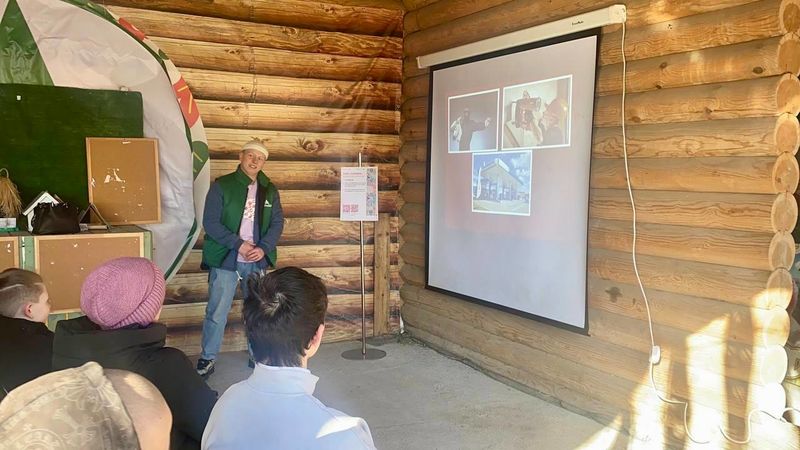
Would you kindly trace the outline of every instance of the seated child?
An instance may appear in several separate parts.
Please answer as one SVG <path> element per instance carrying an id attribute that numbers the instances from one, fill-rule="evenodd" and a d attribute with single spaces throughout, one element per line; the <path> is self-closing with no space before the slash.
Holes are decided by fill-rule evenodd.
<path id="1" fill-rule="evenodd" d="M 0 400 L 8 392 L 20 385 L 49 372 L 51 368 L 53 333 L 49 331 L 45 325 L 50 311 L 50 303 L 48 293 L 41 277 L 36 273 L 19 269 L 11 268 L 0 273 L 0 369 Z"/>
<path id="2" fill-rule="evenodd" d="M 306 369 L 308 360 L 317 352 L 322 340 L 327 302 L 326 288 L 319 278 L 299 268 L 287 266 L 266 275 L 251 275 L 248 281 L 248 293 L 243 306 L 243 315 L 248 339 L 256 365 L 254 372 L 248 379 L 232 386 L 223 394 L 214 409 L 203 437 L 202 449 L 375 449 L 366 421 L 327 407 L 312 395 L 318 378 Z"/>
<path id="3" fill-rule="evenodd" d="M 173 419 L 171 448 L 197 448 L 217 396 L 196 373 L 189 359 L 178 349 L 165 347 L 166 326 L 155 322 L 159 317 L 165 296 L 165 283 L 163 274 L 155 264 L 144 258 L 125 257 L 112 260 L 98 267 L 86 278 L 81 291 L 81 309 L 87 316 L 61 321 L 57 324 L 53 346 L 53 370 L 79 366 L 89 361 L 96 361 L 105 368 L 127 370 L 144 376 L 160 390 L 171 410 Z"/>

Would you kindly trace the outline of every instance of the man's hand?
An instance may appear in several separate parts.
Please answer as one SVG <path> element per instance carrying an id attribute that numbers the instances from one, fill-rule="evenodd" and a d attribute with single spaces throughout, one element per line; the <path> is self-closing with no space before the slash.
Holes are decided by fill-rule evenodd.
<path id="1" fill-rule="evenodd" d="M 243 258 L 248 259 L 248 254 L 256 248 L 254 244 L 250 242 L 246 241 L 245 242 L 244 241 L 240 247 L 239 246 L 238 252 Z"/>
<path id="2" fill-rule="evenodd" d="M 256 262 L 264 258 L 265 254 L 263 249 L 259 247 L 255 246 L 245 257 L 248 262 Z"/>

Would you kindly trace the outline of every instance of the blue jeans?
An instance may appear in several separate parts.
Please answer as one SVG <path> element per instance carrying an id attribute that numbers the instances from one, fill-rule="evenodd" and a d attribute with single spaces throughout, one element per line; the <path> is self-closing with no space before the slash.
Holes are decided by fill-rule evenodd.
<path id="1" fill-rule="evenodd" d="M 257 273 L 259 269 L 256 263 L 248 263 L 236 262 L 236 271 L 215 268 L 211 268 L 209 276 L 209 298 L 203 323 L 202 342 L 202 349 L 200 358 L 214 361 L 220 349 L 228 316 L 240 277 L 242 281 L 241 285 L 243 296 L 247 297 L 247 289 L 246 280 L 251 273 Z"/>

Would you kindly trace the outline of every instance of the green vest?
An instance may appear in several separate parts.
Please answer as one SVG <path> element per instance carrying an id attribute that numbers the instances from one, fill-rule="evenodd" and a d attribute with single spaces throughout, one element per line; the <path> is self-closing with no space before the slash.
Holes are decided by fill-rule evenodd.
<path id="1" fill-rule="evenodd" d="M 253 181 L 238 167 L 235 172 L 217 178 L 216 182 L 221 188 L 223 196 L 223 208 L 221 222 L 231 232 L 238 235 L 247 197 L 248 186 Z M 266 234 L 269 228 L 272 214 L 272 206 L 276 192 L 276 188 L 262 171 L 257 176 L 256 212 L 261 211 L 259 224 L 260 232 L 256 238 L 261 238 Z M 221 267 L 228 254 L 232 250 L 217 242 L 206 233 L 203 246 L 202 259 L 204 264 L 210 267 Z M 266 254 L 269 263 L 276 265 L 277 251 L 274 249 Z"/>

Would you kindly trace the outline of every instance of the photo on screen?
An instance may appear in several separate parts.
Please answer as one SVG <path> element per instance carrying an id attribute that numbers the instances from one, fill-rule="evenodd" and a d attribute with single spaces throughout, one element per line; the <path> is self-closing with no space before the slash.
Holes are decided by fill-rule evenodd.
<path id="1" fill-rule="evenodd" d="M 480 151 L 494 151 L 498 149 L 498 126 L 499 88 L 487 91 L 476 92 L 449 97 L 448 102 L 449 145 L 448 152 L 452 153 Z"/>
<path id="2" fill-rule="evenodd" d="M 531 184 L 532 160 L 530 151 L 511 152 L 472 153 L 472 211 L 478 213 L 529 216 L 531 212 Z"/>
<path id="3" fill-rule="evenodd" d="M 561 147 L 568 147 L 570 143 L 570 129 L 572 82 L 572 75 L 537 81 L 503 88 L 502 150 Z"/>

